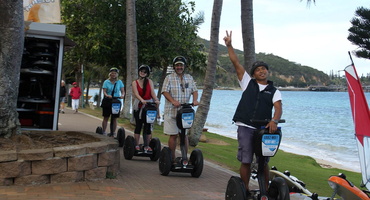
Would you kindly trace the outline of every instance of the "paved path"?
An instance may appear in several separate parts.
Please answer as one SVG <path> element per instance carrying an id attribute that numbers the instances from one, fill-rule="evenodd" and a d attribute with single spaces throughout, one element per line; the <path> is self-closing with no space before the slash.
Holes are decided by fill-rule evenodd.
<path id="1" fill-rule="evenodd" d="M 0 187 L 0 200 L 72 200 L 76 199 L 101 200 L 163 200 L 171 199 L 182 200 L 219 200 L 224 199 L 226 187 L 230 176 L 237 174 L 229 170 L 225 169 L 206 161 L 204 167 L 202 175 L 198 178 L 193 178 L 189 173 L 178 173 L 172 172 L 167 176 L 162 176 L 159 171 L 158 162 L 151 161 L 146 157 L 135 157 L 131 160 L 125 160 L 121 149 L 121 155 L 120 174 L 114 179 L 109 179 L 93 182 L 64 183 L 35 186 L 4 186 Z M 71 110 L 67 109 L 65 114 L 59 114 L 59 130 L 66 131 L 88 131 L 95 132 L 96 127 L 101 125 L 101 119 L 82 113 L 78 113 L 74 114 Z M 126 135 L 133 133 L 126 130 Z"/>

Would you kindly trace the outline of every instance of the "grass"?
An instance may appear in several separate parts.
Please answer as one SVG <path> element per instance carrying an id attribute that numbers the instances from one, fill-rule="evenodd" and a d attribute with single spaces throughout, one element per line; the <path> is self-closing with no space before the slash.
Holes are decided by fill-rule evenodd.
<path id="1" fill-rule="evenodd" d="M 343 173 L 347 176 L 347 180 L 352 181 L 356 186 L 360 188 L 361 177 L 360 173 L 334 168 L 322 168 L 312 157 L 289 153 L 279 150 L 275 156 L 270 159 L 269 166 L 275 166 L 280 171 L 289 170 L 291 174 L 306 183 L 306 187 L 309 191 L 317 193 L 320 196 L 331 196 L 333 191 L 329 186 L 327 180 L 332 175 L 338 175 L 339 173 Z M 189 147 L 189 153 L 195 148 L 201 149 L 205 160 L 212 162 L 238 173 L 240 164 L 236 158 L 237 148 L 238 145 L 236 140 L 216 134 L 208 132 L 203 132 L 206 136 L 208 143 L 199 142 L 196 147 Z M 153 137 L 156 137 L 160 139 L 161 143 L 166 144 L 169 137 L 163 134 L 163 127 L 156 124 L 153 131 Z M 101 109 L 97 108 L 93 110 L 89 108 L 85 108 L 80 111 L 101 118 Z M 129 120 L 120 118 L 118 121 L 119 125 L 128 130 L 133 130 L 134 126 L 130 124 Z"/>

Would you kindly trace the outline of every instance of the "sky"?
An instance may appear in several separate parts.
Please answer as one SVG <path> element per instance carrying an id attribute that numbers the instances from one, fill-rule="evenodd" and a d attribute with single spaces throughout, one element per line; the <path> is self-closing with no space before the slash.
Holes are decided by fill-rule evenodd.
<path id="1" fill-rule="evenodd" d="M 348 53 L 350 51 L 356 50 L 358 47 L 347 40 L 349 34 L 348 29 L 352 26 L 350 20 L 355 16 L 355 12 L 358 7 L 370 8 L 370 0 L 316 0 L 316 3 L 308 6 L 306 0 L 254 0 L 253 4 L 254 14 L 254 24 L 255 46 L 256 53 L 266 53 L 275 55 L 296 63 L 314 68 L 328 74 L 334 73 L 342 76 L 344 68 L 351 63 Z M 235 49 L 243 50 L 241 27 L 240 0 L 223 0 L 223 5 L 221 17 L 220 28 L 219 43 L 224 45 L 223 38 L 226 34 L 226 30 L 232 31 L 232 42 Z M 210 29 L 213 4 L 213 0 L 193 0 L 195 3 L 195 13 L 204 12 L 204 22 L 200 27 L 198 34 L 201 38 L 210 40 Z M 352 53 L 353 60 L 359 76 L 370 73 L 370 60 L 355 57 Z"/>

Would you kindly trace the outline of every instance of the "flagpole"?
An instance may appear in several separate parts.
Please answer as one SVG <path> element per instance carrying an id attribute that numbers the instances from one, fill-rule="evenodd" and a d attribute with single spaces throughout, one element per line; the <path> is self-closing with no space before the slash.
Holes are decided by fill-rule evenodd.
<path id="1" fill-rule="evenodd" d="M 354 64 L 350 51 L 348 51 L 349 56 L 351 61 L 351 63 L 354 67 Z"/>

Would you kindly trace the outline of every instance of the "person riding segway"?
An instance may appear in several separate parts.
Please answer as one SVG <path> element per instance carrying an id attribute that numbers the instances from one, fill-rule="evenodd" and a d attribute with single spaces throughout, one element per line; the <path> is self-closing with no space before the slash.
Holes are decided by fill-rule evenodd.
<path id="1" fill-rule="evenodd" d="M 187 129 L 191 127 L 194 117 L 194 112 L 191 106 L 196 106 L 199 104 L 198 99 L 198 91 L 193 77 L 189 74 L 185 73 L 185 68 L 188 67 L 187 60 L 184 56 L 178 56 L 173 59 L 172 66 L 173 64 L 174 73 L 167 75 L 164 81 L 162 89 L 162 93 L 166 99 L 164 113 L 164 133 L 169 136 L 168 147 L 164 147 L 161 152 L 159 163 L 160 171 L 162 175 L 168 175 L 169 171 L 186 172 L 191 172 L 193 177 L 200 177 L 203 167 L 203 155 L 199 149 L 194 150 L 191 154 L 189 161 L 187 157 L 188 143 Z M 176 158 L 176 148 L 178 135 L 180 138 L 181 157 Z M 191 96 L 193 96 L 191 105 L 185 103 L 191 102 Z M 179 123 L 180 121 L 188 124 Z"/>
<path id="2" fill-rule="evenodd" d="M 150 157 L 152 161 L 158 160 L 161 148 L 161 144 L 158 138 L 152 138 L 152 134 L 153 124 L 157 117 L 158 113 L 158 107 L 160 103 L 155 93 L 153 81 L 149 77 L 151 72 L 151 68 L 147 65 L 141 65 L 138 69 L 138 79 L 132 82 L 132 88 L 134 100 L 133 107 L 133 116 L 135 120 L 135 124 L 134 137 L 128 135 L 125 141 L 124 155 L 126 159 L 131 160 L 133 156 L 146 156 Z M 142 131 L 142 136 L 144 143 L 140 145 L 140 135 Z"/>
<path id="3" fill-rule="evenodd" d="M 97 133 L 109 136 L 110 137 L 115 137 L 115 132 L 117 125 L 117 119 L 120 113 L 122 105 L 121 99 L 123 99 L 125 94 L 124 85 L 122 81 L 118 79 L 119 70 L 114 67 L 109 70 L 109 78 L 103 82 L 103 89 L 104 97 L 102 101 L 101 106 L 103 110 L 103 117 L 102 127 L 97 127 L 96 132 Z M 122 128 L 120 128 L 117 133 L 116 137 L 119 142 L 119 146 L 122 147 L 123 145 L 123 141 L 125 137 L 125 130 Z M 110 133 L 105 133 L 109 117 L 110 117 Z"/>
<path id="4" fill-rule="evenodd" d="M 252 198 L 252 199 L 263 200 L 273 199 L 276 200 L 290 200 L 289 192 L 289 188 L 285 181 L 282 177 L 277 177 L 273 179 L 269 185 L 267 181 L 268 177 L 265 177 L 266 164 L 269 158 L 275 155 L 280 145 L 282 135 L 280 126 L 274 133 L 270 133 L 268 129 L 261 125 L 261 128 L 254 131 L 253 142 L 254 146 L 253 147 L 254 154 L 256 155 L 258 165 L 257 176 L 259 187 L 259 189 L 247 191 L 245 185 L 243 181 L 240 177 L 233 176 L 229 179 L 225 195 L 225 200 L 246 200 Z M 270 120 L 252 120 L 256 123 L 266 124 Z M 279 120 L 279 123 L 284 123 L 286 120 Z"/>

